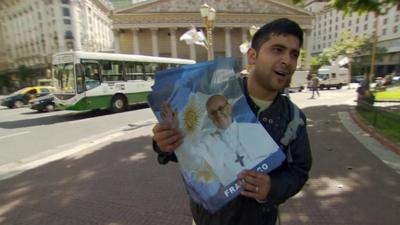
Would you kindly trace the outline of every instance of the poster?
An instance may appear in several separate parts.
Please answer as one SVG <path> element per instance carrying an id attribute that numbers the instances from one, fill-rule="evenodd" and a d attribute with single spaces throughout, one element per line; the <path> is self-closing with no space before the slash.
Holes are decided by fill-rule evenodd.
<path id="1" fill-rule="evenodd" d="M 156 74 L 154 85 L 148 99 L 151 108 L 159 121 L 168 122 L 184 131 L 184 140 L 182 145 L 175 151 L 188 194 L 195 201 L 211 212 L 215 212 L 240 194 L 241 189 L 238 183 L 237 176 L 243 169 L 254 170 L 267 173 L 280 165 L 285 158 L 284 154 L 260 123 L 248 105 L 242 91 L 237 64 L 233 58 L 228 58 L 194 64 L 170 70 L 162 71 Z"/>

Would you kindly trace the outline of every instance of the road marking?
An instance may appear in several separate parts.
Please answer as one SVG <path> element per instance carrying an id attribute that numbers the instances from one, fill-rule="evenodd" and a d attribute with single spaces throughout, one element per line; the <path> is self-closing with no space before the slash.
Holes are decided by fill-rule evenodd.
<path id="1" fill-rule="evenodd" d="M 4 139 L 10 137 L 21 135 L 28 133 L 30 133 L 30 131 L 25 131 L 21 132 L 8 135 L 2 136 L 1 135 L 0 139 Z"/>

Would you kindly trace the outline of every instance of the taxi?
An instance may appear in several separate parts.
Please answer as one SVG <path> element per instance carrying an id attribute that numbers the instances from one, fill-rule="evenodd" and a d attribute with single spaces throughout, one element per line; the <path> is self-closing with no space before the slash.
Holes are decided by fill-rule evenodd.
<path id="1" fill-rule="evenodd" d="M 34 86 L 32 87 L 27 87 L 17 91 L 7 96 L 1 100 L 1 105 L 10 108 L 20 108 L 29 103 L 29 101 L 39 97 L 47 95 L 54 92 L 55 88 L 51 86 Z"/>

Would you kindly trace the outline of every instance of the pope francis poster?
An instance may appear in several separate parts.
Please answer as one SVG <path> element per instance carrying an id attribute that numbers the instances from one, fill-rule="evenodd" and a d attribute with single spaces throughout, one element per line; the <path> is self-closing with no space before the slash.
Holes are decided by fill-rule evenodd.
<path id="1" fill-rule="evenodd" d="M 182 130 L 185 134 L 183 144 L 175 152 L 179 163 L 186 188 L 191 198 L 201 204 L 212 213 L 240 194 L 240 187 L 236 176 L 243 170 L 255 170 L 267 173 L 281 164 L 285 157 L 282 151 L 258 121 L 248 105 L 242 91 L 240 77 L 235 59 L 228 58 L 185 66 L 181 68 L 163 71 L 155 75 L 155 83 L 149 96 L 149 103 L 158 120 L 170 123 Z"/>

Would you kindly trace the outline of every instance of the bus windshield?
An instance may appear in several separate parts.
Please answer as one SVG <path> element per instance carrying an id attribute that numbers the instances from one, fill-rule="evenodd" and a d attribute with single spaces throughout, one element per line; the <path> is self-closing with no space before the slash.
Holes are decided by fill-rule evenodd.
<path id="1" fill-rule="evenodd" d="M 76 93 L 74 72 L 74 67 L 73 63 L 66 63 L 64 64 L 59 64 L 53 65 L 54 82 L 54 86 L 56 89 L 56 93 L 63 94 L 74 94 Z"/>

